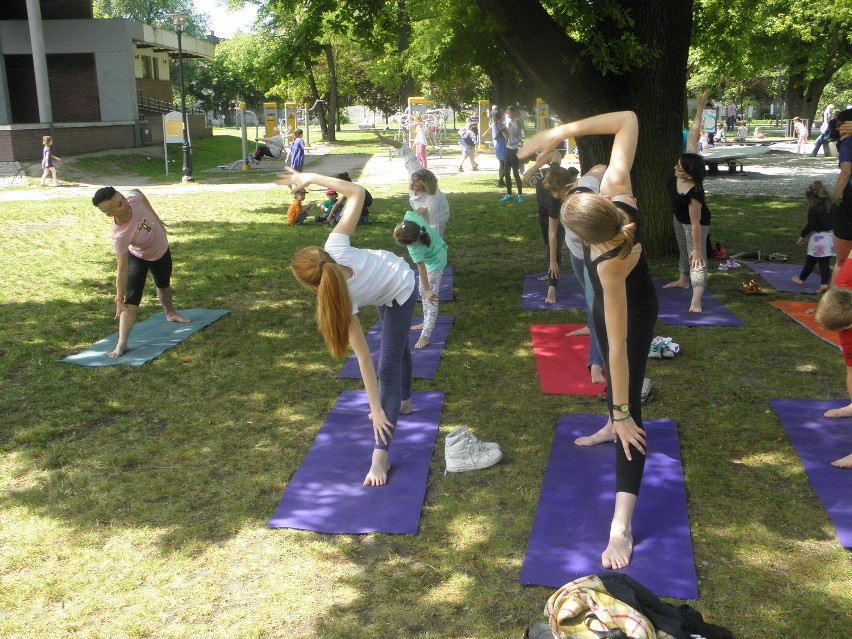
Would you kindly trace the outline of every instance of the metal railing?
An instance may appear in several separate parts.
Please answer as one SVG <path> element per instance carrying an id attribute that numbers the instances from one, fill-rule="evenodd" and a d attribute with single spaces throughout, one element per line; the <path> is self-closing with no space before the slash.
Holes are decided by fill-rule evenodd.
<path id="1" fill-rule="evenodd" d="M 159 99 L 138 96 L 138 107 L 140 112 L 144 111 L 150 113 L 165 114 L 174 111 L 180 111 L 180 105 Z M 203 110 L 188 106 L 186 112 L 192 114 L 197 113 L 204 113 Z"/>

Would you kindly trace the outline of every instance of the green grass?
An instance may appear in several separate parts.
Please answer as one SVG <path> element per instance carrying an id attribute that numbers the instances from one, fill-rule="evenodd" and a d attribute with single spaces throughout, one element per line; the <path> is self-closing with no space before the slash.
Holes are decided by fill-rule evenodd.
<path id="1" fill-rule="evenodd" d="M 457 317 L 436 380 L 414 380 L 414 390 L 445 390 L 441 435 L 462 424 L 504 449 L 504 461 L 485 472 L 443 476 L 442 436 L 434 452 L 418 535 L 323 535 L 264 527 L 340 391 L 360 388 L 359 381 L 336 379 L 340 364 L 330 358 L 314 326 L 314 298 L 295 283 L 286 265 L 295 249 L 325 241 L 325 228 L 285 226 L 280 192 L 268 191 L 148 196 L 170 226 L 178 307 L 230 308 L 228 316 L 141 368 L 84 369 L 57 361 L 113 332 L 114 263 L 105 218 L 84 199 L 0 203 L 0 425 L 0 637 L 223 637 L 421 637 L 425 639 L 519 637 L 528 623 L 538 617 L 551 590 L 517 583 L 557 418 L 565 412 L 602 412 L 599 399 L 541 395 L 529 339 L 529 324 L 584 321 L 582 312 L 519 312 L 521 277 L 545 266 L 533 199 L 514 209 L 496 209 L 492 176 L 466 174 L 440 180 L 454 211 L 448 234 L 457 300 L 440 308 Z M 808 483 L 799 460 L 766 400 L 772 397 L 844 398 L 844 367 L 839 350 L 817 339 L 765 302 L 792 295 L 744 296 L 736 290 L 749 271 L 711 272 L 710 290 L 746 322 L 743 328 L 658 327 L 683 347 L 678 359 L 648 363 L 658 394 L 646 417 L 678 420 L 701 598 L 692 605 L 742 638 L 844 636 L 852 603 L 852 562 Z M 805 250 L 793 244 L 806 215 L 800 201 L 712 197 L 713 240 L 736 250 L 785 251 L 801 262 Z M 357 229 L 355 244 L 398 251 L 389 234 L 407 203 L 402 184 L 374 189 L 373 225 Z M 140 319 L 159 311 L 150 282 Z M 655 277 L 672 277 L 677 269 L 671 261 L 652 264 Z M 365 308 L 362 320 L 369 327 L 376 313 Z"/>

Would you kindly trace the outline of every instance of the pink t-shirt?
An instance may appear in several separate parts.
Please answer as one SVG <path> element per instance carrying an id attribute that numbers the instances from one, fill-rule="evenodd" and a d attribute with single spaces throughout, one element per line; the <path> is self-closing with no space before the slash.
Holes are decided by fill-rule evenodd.
<path id="1" fill-rule="evenodd" d="M 167 236 L 162 226 L 152 211 L 145 204 L 143 199 L 138 191 L 132 190 L 126 195 L 126 199 L 132 210 L 131 219 L 125 225 L 118 225 L 113 221 L 112 229 L 113 243 L 116 255 L 121 255 L 128 251 L 133 255 L 143 260 L 154 261 L 162 257 L 169 248 Z"/>

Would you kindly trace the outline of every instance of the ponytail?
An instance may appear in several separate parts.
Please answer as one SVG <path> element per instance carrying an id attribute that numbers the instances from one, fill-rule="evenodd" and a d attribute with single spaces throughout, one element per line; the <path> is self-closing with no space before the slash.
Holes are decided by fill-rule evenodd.
<path id="1" fill-rule="evenodd" d="M 418 225 L 410 220 L 405 220 L 394 228 L 393 235 L 396 243 L 403 246 L 407 246 L 419 241 L 427 247 L 431 246 L 431 238 L 427 227 Z"/>
<path id="2" fill-rule="evenodd" d="M 621 247 L 617 257 L 624 259 L 631 253 L 635 242 L 636 223 L 628 219 L 626 215 L 610 201 L 598 195 L 582 192 L 574 194 L 563 203 L 560 217 L 563 224 L 588 244 L 602 244 L 606 242 L 612 242 Z"/>
<path id="3" fill-rule="evenodd" d="M 351 322 L 352 304 L 347 283 L 341 270 L 333 258 L 325 251 L 317 247 L 308 247 L 295 254 L 291 261 L 291 270 L 298 282 L 316 291 L 317 297 L 316 319 L 318 328 L 326 343 L 332 356 L 339 359 L 347 355 L 349 342 L 349 327 Z"/>

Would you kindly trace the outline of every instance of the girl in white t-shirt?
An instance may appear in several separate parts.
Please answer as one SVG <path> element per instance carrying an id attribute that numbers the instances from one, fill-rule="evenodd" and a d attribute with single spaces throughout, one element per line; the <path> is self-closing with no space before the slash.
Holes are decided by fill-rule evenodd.
<path id="1" fill-rule="evenodd" d="M 389 469 L 388 448 L 399 414 L 411 413 L 411 358 L 408 339 L 416 298 L 414 274 L 405 260 L 387 251 L 354 248 L 350 244 L 350 237 L 357 227 L 366 191 L 358 185 L 344 180 L 312 173 L 301 173 L 289 171 L 279 176 L 276 182 L 296 189 L 315 184 L 335 191 L 346 199 L 341 219 L 330 234 L 324 248 L 308 247 L 296 253 L 291 261 L 291 270 L 298 281 L 315 291 L 317 295 L 317 325 L 333 356 L 340 359 L 347 354 L 350 344 L 356 355 L 369 401 L 375 446 L 372 454 L 371 467 L 364 481 L 364 486 L 378 486 L 386 484 Z M 370 305 L 377 307 L 382 328 L 378 380 L 368 344 L 357 314 L 360 307 Z"/>

